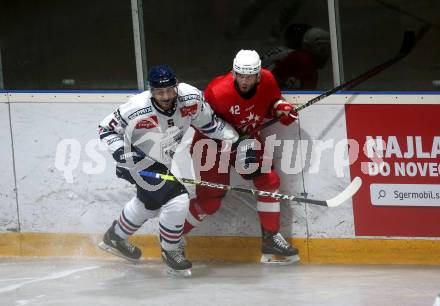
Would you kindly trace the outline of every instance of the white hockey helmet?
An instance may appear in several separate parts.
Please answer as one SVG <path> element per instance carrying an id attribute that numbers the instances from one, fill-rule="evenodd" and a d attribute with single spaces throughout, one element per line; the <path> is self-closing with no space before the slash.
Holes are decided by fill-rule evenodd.
<path id="1" fill-rule="evenodd" d="M 237 73 L 246 75 L 259 74 L 261 70 L 261 60 L 259 54 L 254 50 L 245 50 L 241 49 L 236 55 L 233 61 L 233 69 L 234 75 Z"/>

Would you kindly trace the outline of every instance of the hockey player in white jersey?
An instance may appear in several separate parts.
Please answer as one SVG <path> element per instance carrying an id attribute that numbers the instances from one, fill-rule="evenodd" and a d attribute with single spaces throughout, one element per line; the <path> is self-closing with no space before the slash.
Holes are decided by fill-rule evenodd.
<path id="1" fill-rule="evenodd" d="M 150 89 L 132 97 L 130 100 L 104 119 L 100 125 L 100 137 L 106 144 L 117 164 L 116 175 L 136 185 L 137 193 L 124 207 L 118 219 L 113 222 L 99 245 L 102 249 L 132 261 L 137 261 L 141 256 L 141 250 L 128 241 L 128 237 L 134 234 L 148 219 L 159 216 L 159 234 L 162 258 L 169 268 L 168 272 L 185 276 L 190 275 L 191 262 L 185 258 L 181 242 L 183 227 L 189 204 L 189 198 L 186 188 L 178 182 L 141 177 L 138 172 L 145 169 L 152 172 L 169 174 L 173 155 L 184 134 L 191 125 L 211 138 L 234 142 L 238 140 L 238 134 L 229 124 L 217 117 L 198 89 L 185 83 L 179 83 L 173 71 L 166 64 L 150 68 L 148 79 Z"/>

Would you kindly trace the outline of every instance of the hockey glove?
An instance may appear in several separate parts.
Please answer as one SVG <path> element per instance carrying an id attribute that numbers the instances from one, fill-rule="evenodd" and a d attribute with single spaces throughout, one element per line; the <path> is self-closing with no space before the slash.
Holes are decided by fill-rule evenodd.
<path id="1" fill-rule="evenodd" d="M 119 178 L 127 180 L 128 182 L 132 184 L 136 184 L 136 182 L 132 176 L 129 169 L 118 166 L 116 166 L 116 176 Z"/>
<path id="2" fill-rule="evenodd" d="M 143 152 L 138 149 L 133 147 L 131 152 L 124 153 L 124 147 L 120 147 L 113 153 L 113 157 L 119 165 L 116 166 L 116 176 L 126 180 L 132 184 L 136 183 L 131 174 L 129 168 L 131 168 L 127 164 L 127 160 L 133 159 L 132 160 L 131 166 L 142 160 L 145 156 Z"/>
<path id="3" fill-rule="evenodd" d="M 288 125 L 292 124 L 298 117 L 298 113 L 294 111 L 294 107 L 291 104 L 284 100 L 278 100 L 278 101 L 274 103 L 272 110 L 272 116 L 278 118 L 279 118 L 280 123 L 287 126 Z"/>
<path id="4" fill-rule="evenodd" d="M 112 154 L 115 161 L 119 163 L 124 164 L 128 162 L 126 161 L 132 159 L 133 163 L 135 164 L 140 161 L 146 156 L 143 152 L 136 148 L 132 147 L 132 150 L 129 152 L 124 152 L 124 147 L 120 147 Z"/>

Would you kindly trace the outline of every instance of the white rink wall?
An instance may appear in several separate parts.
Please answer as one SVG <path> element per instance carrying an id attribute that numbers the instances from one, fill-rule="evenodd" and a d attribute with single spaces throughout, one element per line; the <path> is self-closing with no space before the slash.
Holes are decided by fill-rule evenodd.
<path id="1" fill-rule="evenodd" d="M 4 93 L 0 95 L 0 165 L 2 172 L 0 179 L 0 231 L 92 233 L 102 233 L 119 214 L 122 207 L 134 194 L 134 187 L 114 176 L 114 164 L 111 157 L 99 143 L 97 126 L 102 119 L 119 105 L 126 101 L 130 94 L 94 93 L 83 94 L 73 93 Z M 344 103 L 347 98 L 351 101 L 358 99 L 337 95 L 302 111 L 299 123 L 291 127 L 273 126 L 264 131 L 267 136 L 275 133 L 284 145 L 293 149 L 292 174 L 279 171 L 282 181 L 281 192 L 295 194 L 307 193 L 310 198 L 326 199 L 337 194 L 350 182 L 349 166 L 341 163 L 347 152 L 346 146 L 341 146 L 340 141 L 346 138 Z M 290 237 L 355 237 L 352 205 L 349 201 L 335 209 L 291 203 L 282 203 L 282 233 Z M 225 199 L 221 209 L 216 215 L 209 217 L 192 235 L 237 236 L 258 236 L 260 232 L 254 200 L 249 196 L 231 192 Z M 182 172 L 187 178 L 192 176 L 188 146 L 191 140 L 191 133 L 186 135 L 180 151 L 176 156 L 177 164 L 185 166 L 174 173 Z M 156 234 L 157 220 L 150 220 L 140 229 L 140 234 Z M 327 148 L 319 159 L 310 146 L 315 140 L 322 140 Z M 275 167 L 281 169 L 282 147 L 275 149 Z M 298 96 L 286 95 L 292 101 L 306 101 L 311 95 Z M 70 143 L 71 152 L 63 152 L 58 145 L 63 142 Z M 232 184 L 247 184 L 234 173 Z M 68 166 L 72 167 L 70 176 L 59 170 Z M 294 140 L 293 144 L 283 140 Z M 339 151 L 334 152 L 338 143 Z"/>

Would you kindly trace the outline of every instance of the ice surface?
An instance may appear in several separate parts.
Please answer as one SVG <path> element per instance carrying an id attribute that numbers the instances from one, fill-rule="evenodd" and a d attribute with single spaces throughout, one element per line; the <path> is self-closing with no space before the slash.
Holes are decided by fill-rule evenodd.
<path id="1" fill-rule="evenodd" d="M 195 262 L 192 270 L 193 276 L 188 279 L 173 278 L 164 274 L 164 265 L 157 261 L 145 261 L 137 265 L 121 260 L 94 260 L 19 258 L 0 258 L 0 305 L 61 305 L 65 306 L 92 305 L 244 305 L 324 305 L 329 306 L 392 305 L 432 305 L 439 291 L 440 277 L 440 267 L 408 266 L 341 266 L 309 265 L 269 266 L 257 264 L 250 264 Z"/>

